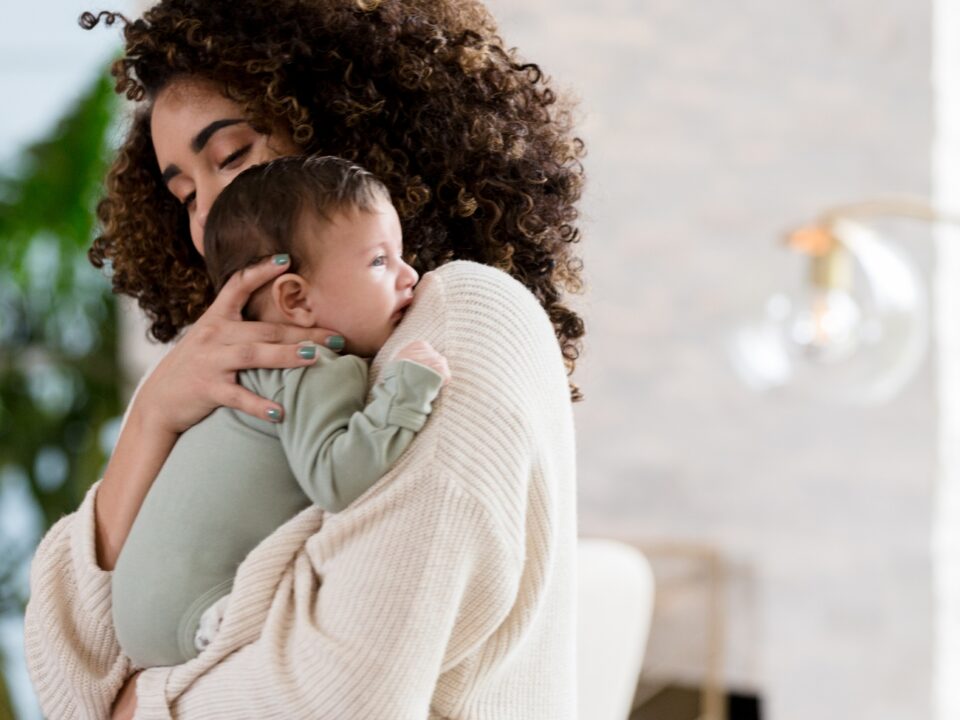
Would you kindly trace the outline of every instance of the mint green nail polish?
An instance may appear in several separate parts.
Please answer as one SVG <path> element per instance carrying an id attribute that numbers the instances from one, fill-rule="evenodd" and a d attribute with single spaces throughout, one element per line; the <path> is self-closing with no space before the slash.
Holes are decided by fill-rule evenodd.
<path id="1" fill-rule="evenodd" d="M 315 345 L 306 345 L 298 348 L 297 353 L 298 356 L 303 359 L 314 359 L 316 356 L 316 351 L 317 349 Z"/>
<path id="2" fill-rule="evenodd" d="M 290 255 L 285 253 L 275 255 L 273 259 L 274 264 L 279 265 L 287 265 L 290 260 Z"/>
<path id="3" fill-rule="evenodd" d="M 280 410 L 276 408 L 269 408 L 266 413 L 267 416 L 271 421 L 278 422 L 280 421 L 282 414 Z"/>
<path id="4" fill-rule="evenodd" d="M 342 350 L 345 345 L 345 340 L 342 336 L 334 335 L 327 338 L 326 343 L 327 347 L 333 350 Z"/>

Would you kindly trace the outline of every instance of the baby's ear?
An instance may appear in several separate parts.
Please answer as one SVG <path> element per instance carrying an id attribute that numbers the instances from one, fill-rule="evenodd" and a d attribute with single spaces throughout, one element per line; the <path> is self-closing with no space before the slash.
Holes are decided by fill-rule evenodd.
<path id="1" fill-rule="evenodd" d="M 271 298 L 275 307 L 282 317 L 283 321 L 303 327 L 313 327 L 314 319 L 309 304 L 307 281 L 299 275 L 292 273 L 285 273 L 274 280 L 270 289 Z"/>

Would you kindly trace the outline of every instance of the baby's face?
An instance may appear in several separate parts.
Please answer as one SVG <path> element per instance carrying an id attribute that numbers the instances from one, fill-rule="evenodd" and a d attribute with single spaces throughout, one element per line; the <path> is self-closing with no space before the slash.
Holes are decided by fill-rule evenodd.
<path id="1" fill-rule="evenodd" d="M 419 278 L 417 272 L 402 259 L 402 237 L 399 219 L 393 205 L 385 200 L 379 200 L 375 212 L 365 212 L 354 208 L 336 213 L 330 223 L 307 213 L 298 226 L 297 247 L 306 248 L 312 245 L 319 251 L 307 275 L 309 301 L 317 326 L 336 330 L 344 336 L 346 343 L 345 351 L 364 357 L 373 356 L 381 348 L 402 318 L 405 309 L 413 300 L 413 289 Z"/>

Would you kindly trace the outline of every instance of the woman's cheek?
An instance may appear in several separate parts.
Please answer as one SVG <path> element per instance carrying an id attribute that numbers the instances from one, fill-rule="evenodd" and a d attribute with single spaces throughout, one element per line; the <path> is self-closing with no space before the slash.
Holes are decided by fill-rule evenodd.
<path id="1" fill-rule="evenodd" d="M 191 238 L 194 246 L 201 257 L 204 257 L 203 235 L 204 229 L 195 216 L 190 217 L 190 228 Z"/>

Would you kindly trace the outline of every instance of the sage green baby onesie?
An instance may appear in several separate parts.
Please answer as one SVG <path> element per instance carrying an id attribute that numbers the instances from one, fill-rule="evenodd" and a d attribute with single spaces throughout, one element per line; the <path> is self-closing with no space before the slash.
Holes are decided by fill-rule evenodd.
<path id="1" fill-rule="evenodd" d="M 321 356 L 314 366 L 287 370 L 251 370 L 238 374 L 243 386 L 280 404 L 286 411 L 282 422 L 273 424 L 223 406 L 180 436 L 145 499 L 123 547 L 112 576 L 113 617 L 118 640 L 123 651 L 139 668 L 180 664 L 198 655 L 193 640 L 202 611 L 231 591 L 235 570 L 251 549 L 289 519 L 312 503 L 337 513 L 370 488 L 400 456 L 424 424 L 443 381 L 438 372 L 405 359 L 388 367 L 366 403 L 368 365 L 363 359 L 319 348 Z"/>

